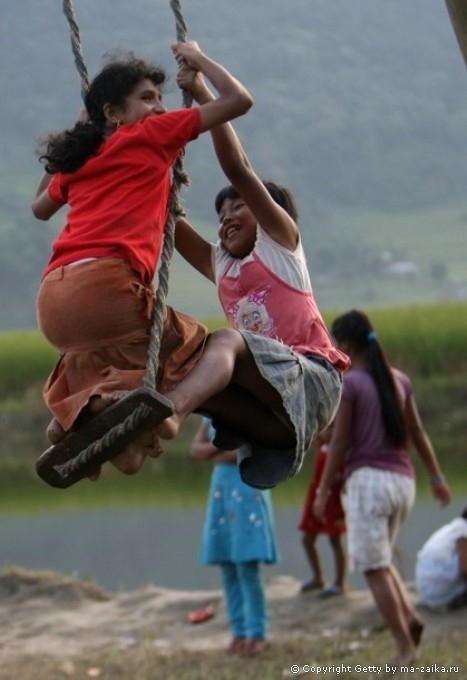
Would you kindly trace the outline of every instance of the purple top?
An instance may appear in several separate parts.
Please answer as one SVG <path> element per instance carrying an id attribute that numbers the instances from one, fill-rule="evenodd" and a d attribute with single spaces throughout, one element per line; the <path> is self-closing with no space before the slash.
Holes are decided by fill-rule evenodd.
<path id="1" fill-rule="evenodd" d="M 404 448 L 396 449 L 386 437 L 383 423 L 379 398 L 375 382 L 368 371 L 364 369 L 356 368 L 348 371 L 343 377 L 343 392 L 342 399 L 351 403 L 353 410 L 353 424 L 351 434 L 351 442 L 345 456 L 345 477 L 349 476 L 357 468 L 367 466 L 397 472 L 414 478 L 414 469 L 410 459 L 408 451 Z M 409 377 L 397 369 L 392 369 L 401 400 L 404 404 L 412 393 L 412 386 Z"/>

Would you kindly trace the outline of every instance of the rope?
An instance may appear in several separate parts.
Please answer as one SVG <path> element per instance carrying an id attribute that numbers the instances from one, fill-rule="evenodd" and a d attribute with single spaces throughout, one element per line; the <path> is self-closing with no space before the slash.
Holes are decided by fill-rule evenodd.
<path id="1" fill-rule="evenodd" d="M 72 0 L 63 0 L 63 11 L 68 21 L 70 32 L 70 36 L 72 51 L 77 69 L 80 77 L 81 90 L 83 100 L 89 87 L 89 79 L 87 70 L 82 53 L 82 48 L 78 24 L 75 15 Z"/>
<path id="2" fill-rule="evenodd" d="M 148 358 L 143 383 L 145 387 L 155 389 L 159 354 L 164 322 L 165 301 L 167 297 L 170 266 L 174 250 L 176 217 L 184 213 L 179 197 L 179 191 L 182 184 L 189 185 L 189 179 L 183 168 L 184 149 L 182 150 L 172 167 L 172 180 L 169 198 L 169 208 L 164 233 L 157 283 L 157 295 L 154 306 L 152 326 L 148 351 Z M 141 403 L 123 422 L 113 427 L 101 438 L 93 442 L 65 464 L 55 467 L 60 476 L 66 476 L 88 463 L 103 450 L 112 447 L 122 435 L 132 431 L 151 413 L 150 407 Z M 72 0 L 63 0 L 63 10 L 69 24 L 71 44 L 76 66 L 80 77 L 82 98 L 84 98 L 89 86 L 89 79 L 82 52 L 82 46 Z M 179 0 L 169 0 L 175 17 L 177 41 L 186 41 L 187 31 Z M 185 106 L 190 107 L 192 103 L 191 93 L 183 91 L 183 101 Z"/>

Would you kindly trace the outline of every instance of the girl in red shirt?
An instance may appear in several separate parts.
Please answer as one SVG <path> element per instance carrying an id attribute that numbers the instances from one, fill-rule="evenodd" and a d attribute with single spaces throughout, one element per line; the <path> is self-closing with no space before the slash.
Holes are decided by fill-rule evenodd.
<path id="1" fill-rule="evenodd" d="M 76 125 L 70 130 L 48 136 L 42 157 L 46 171 L 39 184 L 32 208 L 37 219 L 48 220 L 65 204 L 70 205 L 65 224 L 53 244 L 51 258 L 44 271 L 37 299 L 37 312 L 40 329 L 61 356 L 44 389 L 44 398 L 54 417 L 46 433 L 52 444 L 59 442 L 70 429 L 77 429 L 93 414 L 100 411 L 121 395 L 142 385 L 146 368 L 154 299 L 153 278 L 160 251 L 168 204 L 171 165 L 185 145 L 200 133 L 247 112 L 253 102 L 247 90 L 220 65 L 204 54 L 194 41 L 172 45 L 178 65 L 187 64 L 203 73 L 219 93 L 217 98 L 193 109 L 167 112 L 161 95 L 166 75 L 161 69 L 131 55 L 111 62 L 94 78 L 86 95 L 85 106 Z M 205 326 L 167 307 L 159 357 L 158 390 L 167 391 L 189 372 L 202 352 L 207 333 Z M 139 469 L 146 455 L 158 455 L 160 448 L 154 433 L 145 433 L 112 461 L 121 470 L 130 474 Z"/>

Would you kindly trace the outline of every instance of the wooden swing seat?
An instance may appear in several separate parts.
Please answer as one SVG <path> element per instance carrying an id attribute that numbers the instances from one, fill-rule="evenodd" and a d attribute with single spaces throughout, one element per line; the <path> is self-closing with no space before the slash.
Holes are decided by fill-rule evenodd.
<path id="1" fill-rule="evenodd" d="M 71 430 L 61 441 L 45 450 L 36 462 L 36 470 L 38 475 L 51 486 L 59 488 L 66 488 L 98 471 L 99 467 L 104 463 L 111 460 L 122 451 L 140 434 L 154 427 L 173 414 L 173 406 L 171 402 L 156 391 L 143 386 L 133 391 L 128 395 L 95 416 L 75 431 Z M 109 431 L 123 423 L 127 417 L 131 416 L 140 405 L 145 404 L 144 414 L 138 423 L 129 429 L 121 428 L 121 433 L 117 428 L 116 435 L 111 444 L 97 445 L 88 461 L 78 463 L 77 458 L 79 454 L 92 444 L 103 438 Z M 65 473 L 59 468 L 76 459 L 76 465 L 68 465 Z"/>

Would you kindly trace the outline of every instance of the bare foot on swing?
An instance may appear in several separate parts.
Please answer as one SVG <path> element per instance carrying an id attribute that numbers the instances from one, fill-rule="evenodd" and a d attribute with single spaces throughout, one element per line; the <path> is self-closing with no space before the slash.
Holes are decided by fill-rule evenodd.
<path id="1" fill-rule="evenodd" d="M 183 419 L 175 413 L 164 420 L 157 426 L 157 434 L 163 439 L 169 440 L 175 438 L 178 433 L 181 423 Z"/>
<path id="2" fill-rule="evenodd" d="M 121 452 L 114 457 L 110 462 L 121 472 L 128 475 L 136 474 L 141 468 L 144 462 L 147 457 L 157 458 L 164 452 L 157 435 L 154 431 L 149 431 L 141 434 Z"/>
<path id="3" fill-rule="evenodd" d="M 108 407 L 131 394 L 131 390 L 116 390 L 111 392 L 103 394 L 99 396 L 95 396 L 91 398 L 89 404 L 89 408 L 92 413 L 97 414 L 101 412 Z"/>
<path id="4" fill-rule="evenodd" d="M 105 395 L 92 397 L 89 404 L 89 410 L 94 414 L 98 414 L 113 403 L 130 394 L 130 391 L 119 390 Z M 64 430 L 55 417 L 50 422 L 46 430 L 46 436 L 49 442 L 53 445 L 57 444 L 66 436 L 67 432 Z"/>
<path id="5" fill-rule="evenodd" d="M 61 441 L 65 436 L 66 432 L 61 426 L 55 418 L 52 418 L 46 430 L 46 436 L 49 442 L 54 445 Z"/>

